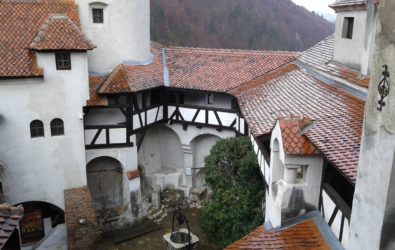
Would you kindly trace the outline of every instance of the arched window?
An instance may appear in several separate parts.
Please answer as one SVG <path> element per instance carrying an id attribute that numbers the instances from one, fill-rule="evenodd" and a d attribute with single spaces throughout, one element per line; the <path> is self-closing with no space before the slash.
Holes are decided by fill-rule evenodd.
<path id="1" fill-rule="evenodd" d="M 52 120 L 50 124 L 51 130 L 51 136 L 65 135 L 64 134 L 64 123 L 62 119 L 56 118 Z"/>
<path id="2" fill-rule="evenodd" d="M 30 124 L 30 128 L 31 136 L 32 138 L 39 137 L 44 137 L 44 125 L 42 121 L 40 120 L 33 120 Z"/>

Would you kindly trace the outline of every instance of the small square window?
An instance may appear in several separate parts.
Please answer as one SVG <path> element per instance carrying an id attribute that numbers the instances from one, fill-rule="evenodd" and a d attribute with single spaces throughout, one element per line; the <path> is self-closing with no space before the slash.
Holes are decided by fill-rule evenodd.
<path id="1" fill-rule="evenodd" d="M 103 9 L 99 8 L 93 8 L 92 11 L 93 23 L 104 23 L 104 20 Z"/>
<path id="2" fill-rule="evenodd" d="M 214 102 L 214 95 L 211 93 L 207 95 L 207 104 L 213 104 Z"/>
<path id="3" fill-rule="evenodd" d="M 306 170 L 307 166 L 298 166 L 300 167 L 296 168 L 296 178 L 297 182 L 303 182 L 305 180 Z"/>
<path id="4" fill-rule="evenodd" d="M 352 39 L 353 35 L 354 19 L 354 17 L 345 17 L 344 19 L 343 26 L 342 37 L 345 38 Z"/>
<path id="5" fill-rule="evenodd" d="M 55 54 L 56 60 L 56 66 L 57 70 L 71 70 L 71 62 L 70 53 L 57 53 Z"/>

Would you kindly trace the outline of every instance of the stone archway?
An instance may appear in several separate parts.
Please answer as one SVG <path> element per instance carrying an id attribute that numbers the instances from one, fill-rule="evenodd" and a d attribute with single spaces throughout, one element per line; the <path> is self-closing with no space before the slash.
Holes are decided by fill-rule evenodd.
<path id="1" fill-rule="evenodd" d="M 191 147 L 193 155 L 193 166 L 194 170 L 193 183 L 193 188 L 199 188 L 205 186 L 204 175 L 204 169 L 205 165 L 204 161 L 205 157 L 209 155 L 211 149 L 217 141 L 221 138 L 216 135 L 210 134 L 203 134 L 195 137 L 191 142 Z"/>
<path id="2" fill-rule="evenodd" d="M 94 159 L 87 164 L 87 182 L 93 201 L 96 212 L 97 210 L 102 218 L 105 215 L 111 217 L 117 214 L 116 211 L 123 206 L 123 170 L 120 162 L 112 157 L 103 156 Z"/>

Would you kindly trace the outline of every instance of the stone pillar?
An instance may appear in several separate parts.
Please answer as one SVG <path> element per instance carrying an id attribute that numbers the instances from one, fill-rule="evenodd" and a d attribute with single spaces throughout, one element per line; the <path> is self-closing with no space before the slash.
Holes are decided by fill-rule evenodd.
<path id="1" fill-rule="evenodd" d="M 189 192 L 192 187 L 193 183 L 193 173 L 192 169 L 193 165 L 193 154 L 192 150 L 191 145 L 182 144 L 182 148 L 184 156 L 184 179 L 183 177 L 184 183 L 183 183 L 187 188 L 185 195 L 188 197 L 189 196 Z"/>
<path id="2" fill-rule="evenodd" d="M 380 0 L 379 9 L 379 20 L 375 42 L 375 48 L 371 73 L 368 97 L 365 108 L 365 116 L 357 178 L 351 218 L 349 240 L 347 249 L 395 249 L 395 239 L 392 234 L 395 230 L 395 165 L 394 161 L 395 147 L 395 45 L 395 0 Z M 388 64 L 390 92 L 388 96 L 384 98 L 385 106 L 378 110 L 379 93 L 377 88 L 379 83 L 383 78 L 383 64 Z"/>

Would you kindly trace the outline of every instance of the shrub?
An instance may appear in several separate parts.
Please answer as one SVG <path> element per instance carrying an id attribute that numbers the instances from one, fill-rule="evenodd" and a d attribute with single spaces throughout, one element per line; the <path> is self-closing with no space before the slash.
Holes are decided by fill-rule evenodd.
<path id="1" fill-rule="evenodd" d="M 212 199 L 201 210 L 199 219 L 201 228 L 205 233 L 208 239 L 224 247 L 245 235 L 263 223 L 263 213 L 261 204 L 264 193 L 264 186 L 257 161 L 250 142 L 248 138 L 244 137 L 238 137 L 229 139 L 219 140 L 213 147 L 205 160 L 205 179 L 207 184 L 211 187 L 213 192 Z"/>

